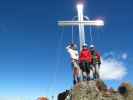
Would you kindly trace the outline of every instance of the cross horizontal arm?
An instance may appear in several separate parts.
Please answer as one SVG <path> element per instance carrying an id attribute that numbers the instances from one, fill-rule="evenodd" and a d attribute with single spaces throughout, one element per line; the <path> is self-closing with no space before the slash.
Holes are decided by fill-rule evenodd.
<path id="1" fill-rule="evenodd" d="M 104 21 L 100 20 L 94 20 L 90 21 L 58 21 L 58 25 L 61 26 L 79 26 L 81 24 L 85 26 L 104 26 Z"/>

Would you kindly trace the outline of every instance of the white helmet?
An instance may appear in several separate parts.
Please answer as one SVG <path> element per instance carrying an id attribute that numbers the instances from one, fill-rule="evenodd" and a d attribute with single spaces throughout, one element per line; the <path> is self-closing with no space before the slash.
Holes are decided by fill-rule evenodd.
<path id="1" fill-rule="evenodd" d="M 90 48 L 94 48 L 95 46 L 94 45 L 90 45 Z"/>
<path id="2" fill-rule="evenodd" d="M 83 47 L 87 47 L 89 46 L 85 43 L 84 42 Z"/>
<path id="3" fill-rule="evenodd" d="M 75 44 L 74 43 L 73 47 L 76 51 L 77 48 L 77 45 Z"/>
<path id="4" fill-rule="evenodd" d="M 90 50 L 93 51 L 95 50 L 95 46 L 94 45 L 90 45 Z"/>

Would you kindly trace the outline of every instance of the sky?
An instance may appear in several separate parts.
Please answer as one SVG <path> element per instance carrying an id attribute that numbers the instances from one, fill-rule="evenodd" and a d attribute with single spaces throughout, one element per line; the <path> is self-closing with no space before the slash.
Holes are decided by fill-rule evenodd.
<path id="1" fill-rule="evenodd" d="M 69 55 L 66 51 L 65 47 L 71 42 L 71 33 L 72 35 L 71 27 L 64 28 L 57 26 L 57 21 L 62 20 L 70 20 L 77 14 L 76 9 L 76 0 L 14 0 L 0 0 L 0 100 L 35 100 L 39 96 L 46 96 L 51 97 L 52 95 L 56 95 L 64 90 L 69 89 L 73 86 L 72 81 L 72 72 Z M 119 80 L 115 80 L 105 81 L 110 85 L 117 87 L 121 82 L 126 81 L 133 83 L 132 75 L 133 71 L 132 64 L 133 66 L 133 44 L 132 46 L 133 40 L 133 0 L 86 0 L 85 3 L 84 14 L 88 16 L 92 19 L 102 18 L 105 22 L 105 26 L 103 27 L 92 28 L 93 36 L 93 44 L 95 44 L 96 48 L 100 53 L 106 63 L 110 58 L 118 63 L 122 63 L 122 68 L 124 68 L 124 72 L 126 69 L 126 76 Z M 74 40 L 78 45 L 78 33 L 77 28 L 74 28 Z M 90 43 L 89 28 L 86 28 L 86 40 L 88 44 Z"/>

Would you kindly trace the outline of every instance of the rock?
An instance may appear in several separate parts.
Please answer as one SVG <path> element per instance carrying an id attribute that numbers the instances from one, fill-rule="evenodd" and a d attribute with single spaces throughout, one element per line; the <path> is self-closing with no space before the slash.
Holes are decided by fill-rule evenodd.
<path id="1" fill-rule="evenodd" d="M 67 91 L 67 95 L 65 95 L 64 94 L 65 98 L 64 97 L 60 99 L 57 100 L 133 100 L 133 86 L 128 83 L 124 83 L 117 89 L 119 90 L 114 90 L 113 88 L 107 89 L 107 87 L 105 83 L 101 80 L 92 80 L 90 81 L 83 81 L 75 85 L 72 90 L 69 91 L 69 94 Z M 61 95 L 63 96 L 63 94 L 59 94 Z"/>
<path id="2" fill-rule="evenodd" d="M 72 91 L 72 100 L 95 100 L 96 97 L 97 99 L 98 93 L 99 95 L 97 88 L 95 88 L 96 84 L 96 82 L 91 81 L 89 82 L 82 82 L 76 85 Z"/>
<path id="3" fill-rule="evenodd" d="M 125 97 L 125 100 L 133 100 L 133 86 L 131 84 L 127 83 L 122 83 L 118 89 L 119 93 L 123 96 L 124 99 Z"/>
<path id="4" fill-rule="evenodd" d="M 67 90 L 63 92 L 58 95 L 58 100 L 65 100 L 65 99 L 69 94 L 69 90 Z"/>
<path id="5" fill-rule="evenodd" d="M 48 100 L 48 98 L 46 97 L 42 97 L 44 96 L 40 97 L 36 100 Z"/>
<path id="6" fill-rule="evenodd" d="M 96 86 L 98 90 L 103 92 L 106 91 L 107 91 L 107 87 L 105 83 L 101 80 L 97 80 L 93 82 L 96 82 Z"/>
<path id="7" fill-rule="evenodd" d="M 108 91 L 106 84 L 101 80 L 98 80 L 94 81 L 82 82 L 76 85 L 73 89 L 71 93 L 71 94 L 72 99 L 70 100 L 125 100 L 118 92 L 116 93 L 117 92 L 112 92 Z"/>

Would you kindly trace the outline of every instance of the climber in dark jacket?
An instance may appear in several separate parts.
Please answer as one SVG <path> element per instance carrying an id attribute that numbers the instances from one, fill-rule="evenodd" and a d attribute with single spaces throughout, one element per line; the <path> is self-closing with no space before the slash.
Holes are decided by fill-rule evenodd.
<path id="1" fill-rule="evenodd" d="M 94 45 L 90 45 L 90 50 L 92 57 L 91 65 L 93 70 L 93 78 L 95 79 L 99 79 L 100 77 L 99 71 L 101 63 L 100 55 L 95 49 Z"/>
<path id="2" fill-rule="evenodd" d="M 90 80 L 90 68 L 91 60 L 92 58 L 91 53 L 88 48 L 86 43 L 85 45 L 84 43 L 82 51 L 80 53 L 79 59 L 80 67 L 82 71 L 83 80 L 85 81 L 86 80 Z"/>

